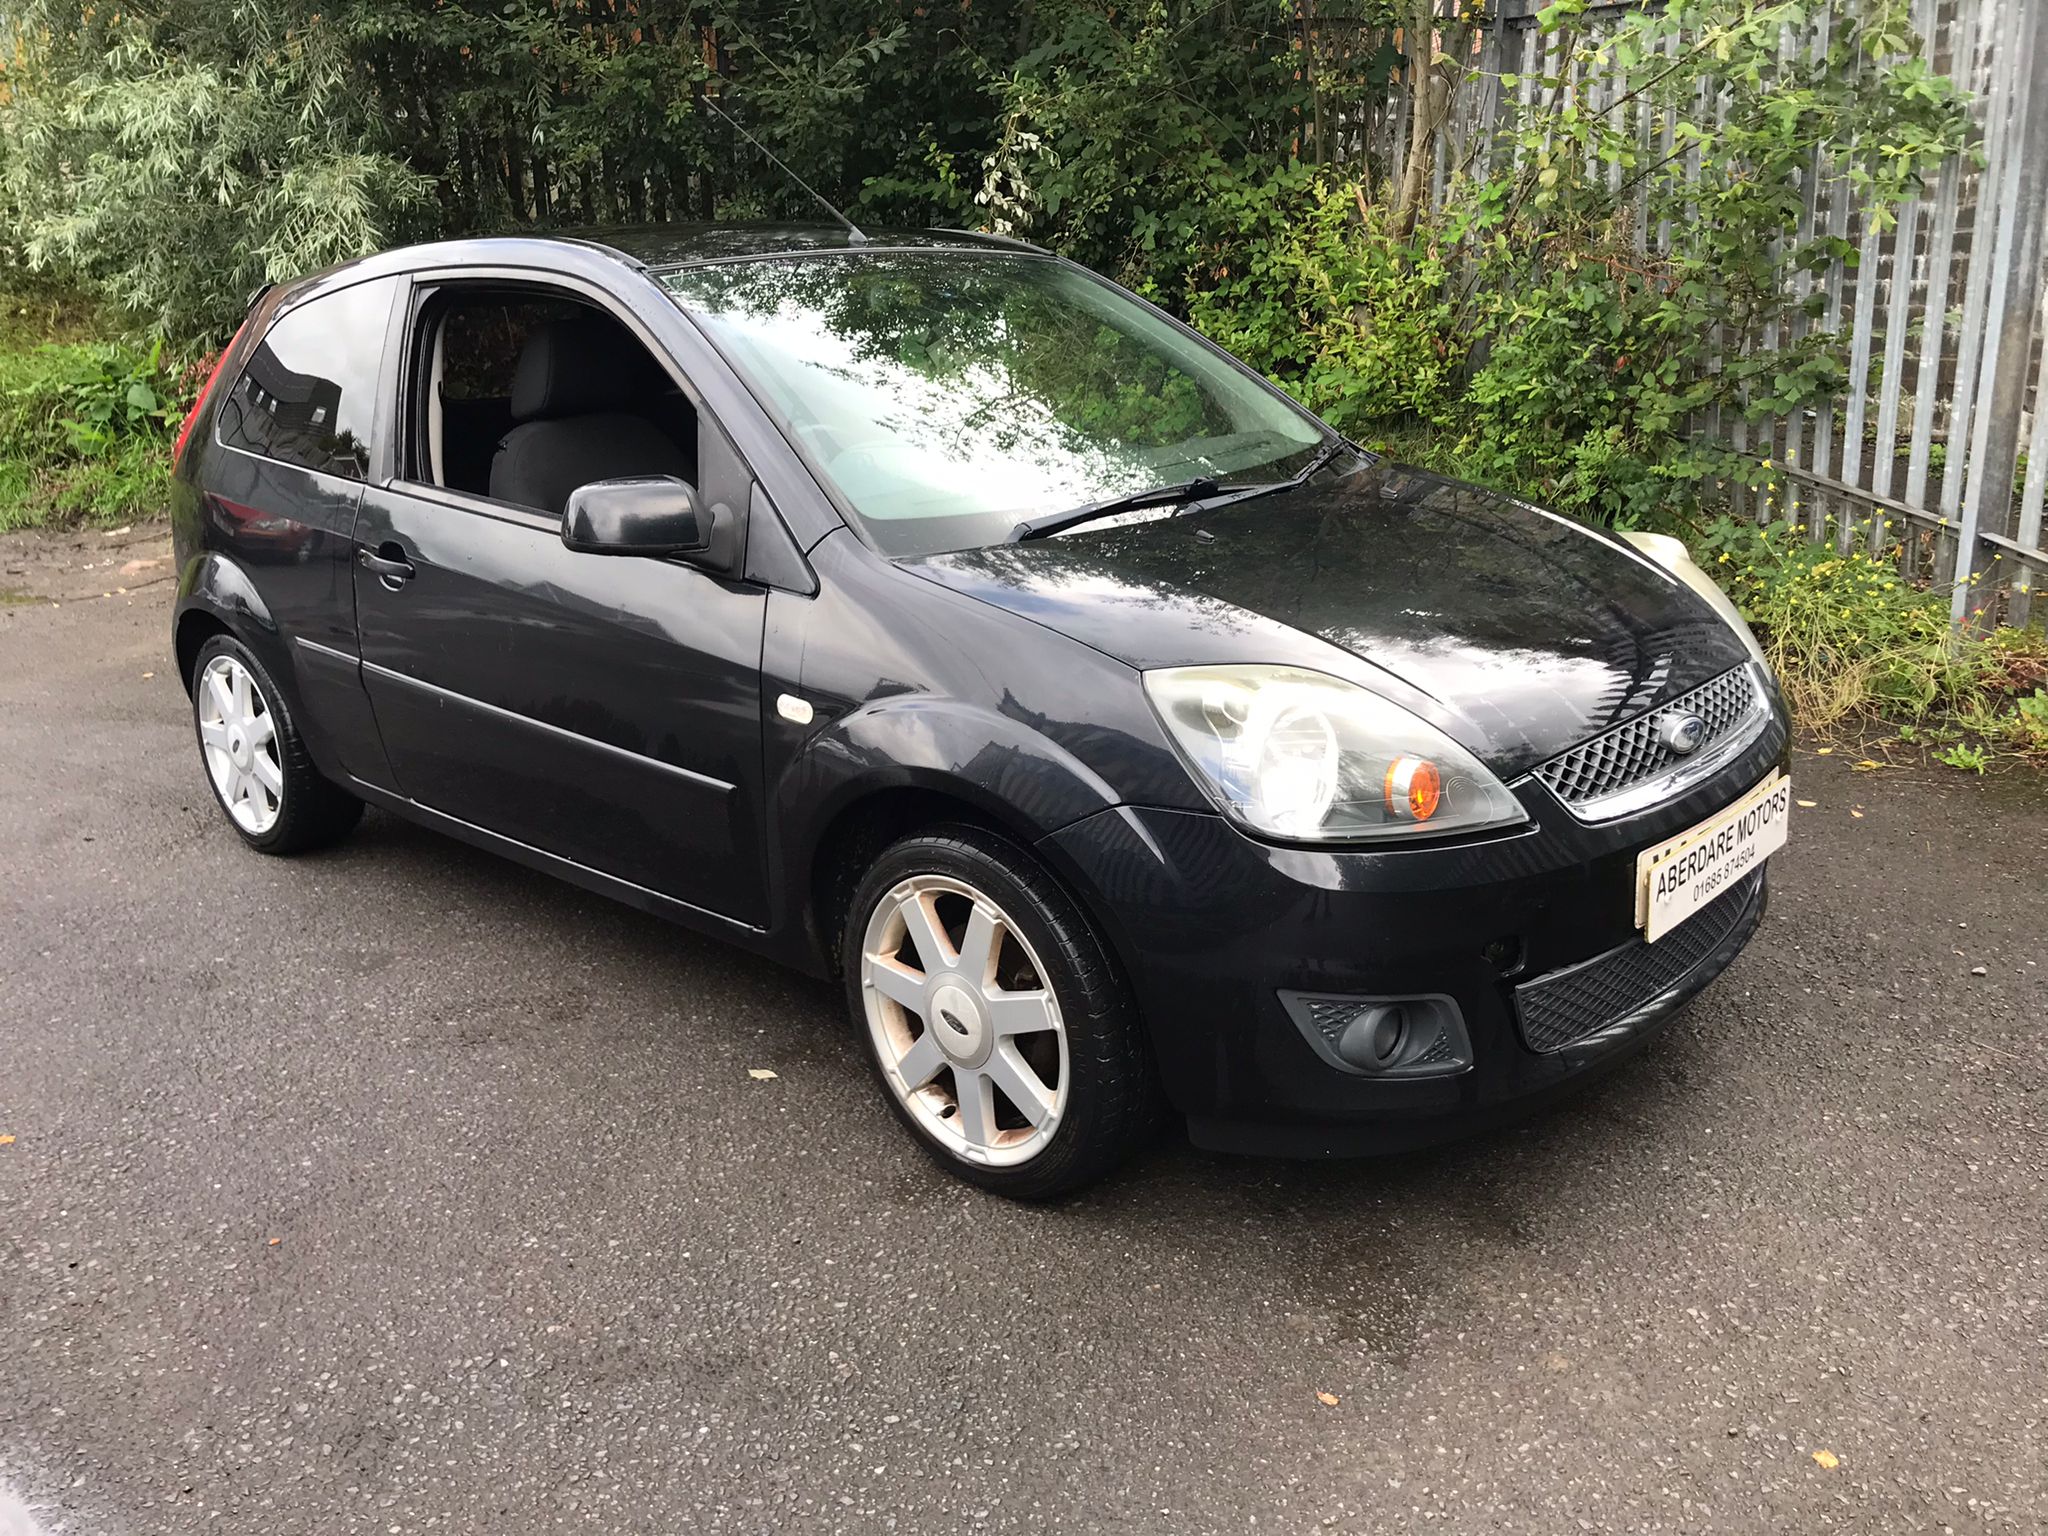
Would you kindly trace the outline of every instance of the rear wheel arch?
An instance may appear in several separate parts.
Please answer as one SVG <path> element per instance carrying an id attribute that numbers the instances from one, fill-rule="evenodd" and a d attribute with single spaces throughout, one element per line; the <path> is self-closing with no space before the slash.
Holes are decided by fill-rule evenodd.
<path id="1" fill-rule="evenodd" d="M 201 649 L 214 634 L 228 634 L 265 656 L 275 672 L 282 658 L 276 654 L 279 628 L 250 575 L 238 563 L 214 550 L 195 555 L 186 565 L 180 580 L 177 616 L 174 622 L 174 651 L 188 694 L 191 687 L 192 670 Z"/>
<path id="2" fill-rule="evenodd" d="M 233 635 L 232 627 L 214 611 L 193 606 L 177 616 L 174 631 L 174 647 L 179 677 L 188 695 L 192 693 L 197 662 L 201 651 L 208 641 L 216 635 Z"/>

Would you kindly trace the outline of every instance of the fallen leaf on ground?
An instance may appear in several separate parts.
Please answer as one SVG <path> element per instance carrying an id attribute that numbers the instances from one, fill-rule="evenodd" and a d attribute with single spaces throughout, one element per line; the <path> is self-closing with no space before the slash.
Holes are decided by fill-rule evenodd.
<path id="1" fill-rule="evenodd" d="M 1805 799 L 1800 799 L 1795 802 L 1799 807 L 1811 808 L 1817 806 L 1817 801 Z"/>
<path id="2" fill-rule="evenodd" d="M 1864 815 L 1862 810 L 1852 808 L 1850 812 L 1852 818 L 1858 819 L 1862 819 Z"/>
<path id="3" fill-rule="evenodd" d="M 1872 759 L 1864 759 L 1857 762 L 1854 766 L 1855 771 L 1870 771 L 1880 769 L 1888 765 Z"/>
<path id="4" fill-rule="evenodd" d="M 1320 1403 L 1326 1406 L 1337 1406 L 1341 1400 L 1337 1395 L 1324 1391 L 1318 1391 L 1316 1395 Z"/>
<path id="5" fill-rule="evenodd" d="M 1812 1460 L 1824 1469 L 1832 1470 L 1839 1466 L 1839 1458 L 1829 1450 L 1821 1449 L 1812 1452 Z"/>
<path id="6" fill-rule="evenodd" d="M 153 679 L 154 675 L 154 671 L 146 671 L 141 674 L 143 680 Z"/>
<path id="7" fill-rule="evenodd" d="M 16 1139 L 14 1135 L 10 1134 L 0 1135 L 0 1145 L 9 1145 L 14 1143 Z"/>
<path id="8" fill-rule="evenodd" d="M 1815 749 L 1815 755 L 1819 755 L 1823 756 L 1832 754 L 1834 750 L 1831 746 Z"/>
<path id="9" fill-rule="evenodd" d="M 268 1246 L 274 1247 L 280 1245 L 282 1241 L 280 1237 L 273 1237 L 268 1240 Z"/>
<path id="10" fill-rule="evenodd" d="M 750 1068 L 749 1073 L 750 1078 L 759 1081 L 776 1079 L 778 1075 L 774 1070 L 759 1068 Z"/>

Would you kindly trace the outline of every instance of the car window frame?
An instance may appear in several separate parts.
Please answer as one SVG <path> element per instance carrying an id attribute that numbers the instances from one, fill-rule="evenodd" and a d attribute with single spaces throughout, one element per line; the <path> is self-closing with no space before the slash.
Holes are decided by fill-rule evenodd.
<path id="1" fill-rule="evenodd" d="M 359 487 L 384 484 L 391 471 L 394 422 L 390 415 L 394 339 L 400 325 L 408 291 L 405 273 L 377 272 L 351 276 L 349 281 L 334 282 L 315 279 L 299 288 L 280 291 L 267 315 L 260 310 L 272 295 L 257 296 L 259 322 L 235 359 L 236 368 L 230 388 L 220 392 L 208 411 L 207 448 L 237 454 L 290 471 Z M 392 285 L 393 294 L 379 346 L 371 420 L 372 439 L 364 474 L 357 476 L 297 463 L 224 438 L 222 405 L 240 388 L 254 355 L 280 323 L 314 303 L 354 289 L 381 283 Z"/>

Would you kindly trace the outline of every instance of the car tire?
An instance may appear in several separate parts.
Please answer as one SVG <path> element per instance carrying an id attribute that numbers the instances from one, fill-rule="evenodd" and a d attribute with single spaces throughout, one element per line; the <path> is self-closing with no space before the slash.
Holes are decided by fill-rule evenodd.
<path id="1" fill-rule="evenodd" d="M 207 780 L 228 823 L 250 848 L 284 856 L 324 846 L 345 837 L 361 818 L 363 802 L 326 780 L 314 765 L 282 690 L 254 654 L 230 635 L 209 638 L 196 655 L 190 680 L 195 727 Z"/>
<path id="2" fill-rule="evenodd" d="M 1028 852 L 980 827 L 947 825 L 928 829 L 886 848 L 860 879 L 849 905 L 841 943 L 848 1007 L 886 1101 L 911 1132 L 946 1169 L 984 1189 L 1020 1200 L 1054 1199 L 1096 1181 L 1123 1162 L 1158 1123 L 1159 1092 L 1141 1024 L 1103 942 L 1073 900 Z"/>

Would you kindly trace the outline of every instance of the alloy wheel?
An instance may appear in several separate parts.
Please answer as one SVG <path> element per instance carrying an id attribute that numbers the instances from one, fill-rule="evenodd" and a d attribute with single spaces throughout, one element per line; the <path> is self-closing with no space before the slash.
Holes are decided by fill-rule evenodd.
<path id="1" fill-rule="evenodd" d="M 887 1083 L 919 1126 L 951 1154 L 965 1161 L 990 1166 L 1015 1166 L 1035 1157 L 1053 1137 L 1065 1107 L 1069 1082 L 1066 1030 L 1045 967 L 1010 917 L 991 898 L 961 880 L 939 875 L 915 875 L 896 884 L 877 902 L 865 929 L 859 966 L 865 1017 Z"/>
<path id="2" fill-rule="evenodd" d="M 250 836 L 262 837 L 276 825 L 282 808 L 283 772 L 277 753 L 275 717 L 249 669 L 233 656 L 222 654 L 209 659 L 198 680 L 195 702 L 199 733 L 208 770 L 220 800 L 238 826 Z"/>

